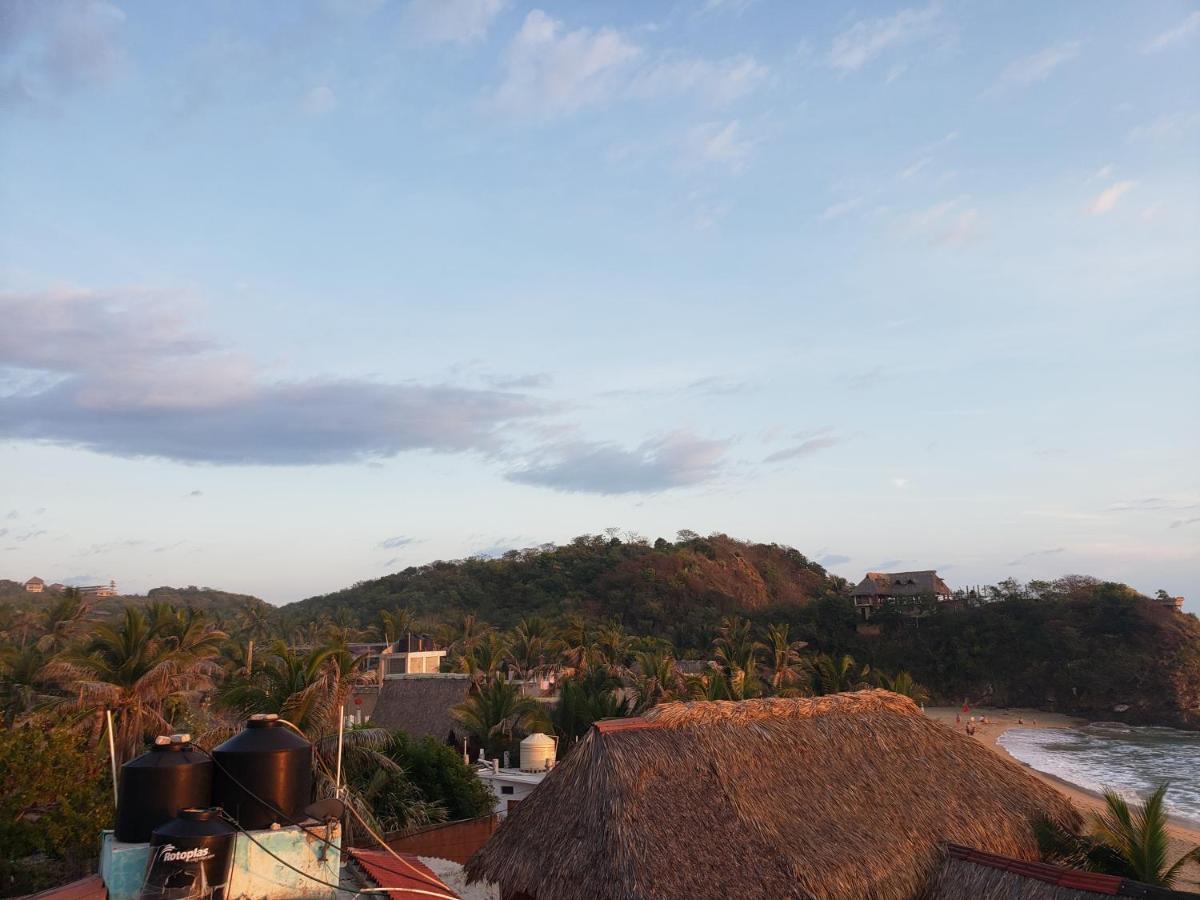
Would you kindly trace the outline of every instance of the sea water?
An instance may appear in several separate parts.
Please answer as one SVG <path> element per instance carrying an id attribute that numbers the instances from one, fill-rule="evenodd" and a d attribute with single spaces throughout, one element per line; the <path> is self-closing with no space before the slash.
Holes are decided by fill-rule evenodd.
<path id="1" fill-rule="evenodd" d="M 1014 757 L 1036 769 L 1097 793 L 1108 787 L 1130 800 L 1146 795 L 1164 780 L 1170 783 L 1167 794 L 1168 812 L 1179 818 L 1200 826 L 1200 733 L 1157 727 L 1133 727 L 1118 723 L 1098 722 L 1079 728 L 1015 728 L 1005 731 L 997 742 Z"/>

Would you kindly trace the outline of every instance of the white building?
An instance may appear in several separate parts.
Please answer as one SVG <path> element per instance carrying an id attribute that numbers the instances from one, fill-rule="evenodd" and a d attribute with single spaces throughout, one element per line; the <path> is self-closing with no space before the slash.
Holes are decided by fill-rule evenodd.
<path id="1" fill-rule="evenodd" d="M 502 767 L 499 760 L 487 760 L 481 758 L 477 774 L 493 793 L 495 800 L 493 812 L 505 817 L 511 808 L 526 798 L 545 778 L 554 767 L 557 747 L 555 739 L 541 733 L 528 735 L 521 743 L 520 768 Z"/>
<path id="2" fill-rule="evenodd" d="M 447 654 L 445 650 L 437 649 L 432 638 L 422 635 L 414 635 L 409 633 L 384 650 L 380 655 L 380 679 L 395 678 L 413 674 L 434 674 L 439 672 L 441 661 Z"/>

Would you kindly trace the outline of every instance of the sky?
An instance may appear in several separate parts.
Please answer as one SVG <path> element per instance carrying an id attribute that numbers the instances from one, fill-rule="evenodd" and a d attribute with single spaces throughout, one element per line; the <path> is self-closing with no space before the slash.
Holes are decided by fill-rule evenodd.
<path id="1" fill-rule="evenodd" d="M 1200 609 L 1200 4 L 1176 2 L 804 4 L 772 0 L 576 3 L 511 0 L 337 0 L 167 3 L 106 0 L 6 0 L 0 7 L 0 578 L 117 584 L 130 593 L 159 585 L 207 585 L 285 603 L 436 559 L 492 554 L 614 528 L 652 538 L 686 529 L 791 545 L 838 574 L 936 567 L 953 587 L 1081 573 L 1187 596 L 1187 610 Z"/>

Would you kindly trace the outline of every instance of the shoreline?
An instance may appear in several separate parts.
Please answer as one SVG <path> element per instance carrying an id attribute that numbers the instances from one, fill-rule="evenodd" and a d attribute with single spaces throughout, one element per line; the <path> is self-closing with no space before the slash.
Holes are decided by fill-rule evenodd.
<path id="1" fill-rule="evenodd" d="M 1102 794 L 1037 769 L 1012 755 L 999 742 L 999 736 L 1012 728 L 1077 728 L 1088 724 L 1087 720 L 1069 716 L 1024 708 L 1003 709 L 986 707 L 971 708 L 967 716 L 976 716 L 977 730 L 973 738 L 1003 757 L 1019 765 L 1028 772 L 1068 797 L 1088 821 L 1091 813 L 1101 811 L 1106 806 Z M 1200 824 L 1168 815 L 1168 828 L 1171 838 L 1170 861 L 1200 844 Z M 962 715 L 961 710 L 953 707 L 929 707 L 924 711 L 927 716 L 960 733 L 964 732 L 964 725 L 955 721 L 956 715 Z M 1200 863 L 1190 862 L 1183 867 L 1176 888 L 1194 889 L 1200 885 Z M 988 725 L 979 724 L 979 718 L 988 717 Z"/>

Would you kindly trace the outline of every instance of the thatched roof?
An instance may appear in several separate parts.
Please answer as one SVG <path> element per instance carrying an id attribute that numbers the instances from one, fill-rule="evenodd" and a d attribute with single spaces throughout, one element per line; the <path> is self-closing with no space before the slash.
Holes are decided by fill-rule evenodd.
<path id="1" fill-rule="evenodd" d="M 1153 900 L 1193 899 L 1197 896 L 1154 886 L 1115 876 L 1081 871 L 1043 863 L 1019 860 L 951 844 L 947 849 L 945 860 L 923 900 L 956 900 L 966 897 L 976 900 L 1097 900 L 1107 897 L 1135 897 Z"/>
<path id="2" fill-rule="evenodd" d="M 451 717 L 450 710 L 466 699 L 471 683 L 469 676 L 453 674 L 426 674 L 384 679 L 380 687 L 377 701 L 371 716 L 371 724 L 392 729 L 402 729 L 413 737 L 431 736 L 443 741 L 452 733 L 461 734 L 461 726 Z"/>
<path id="3" fill-rule="evenodd" d="M 941 863 L 943 842 L 966 844 L 1020 858 L 1037 858 L 1030 818 L 1041 813 L 1071 829 L 1081 820 L 1067 799 L 1014 763 L 925 716 L 906 697 L 875 690 L 813 698 L 663 704 L 640 718 L 601 721 L 505 822 L 468 864 L 468 874 L 542 900 L 684 898 L 705 896 L 834 898 L 886 900 L 917 897 Z"/>
<path id="4" fill-rule="evenodd" d="M 917 597 L 929 595 L 944 596 L 951 596 L 952 592 L 943 579 L 933 570 L 887 573 L 879 572 L 868 572 L 862 581 L 854 588 L 852 595 L 856 597 Z"/>

